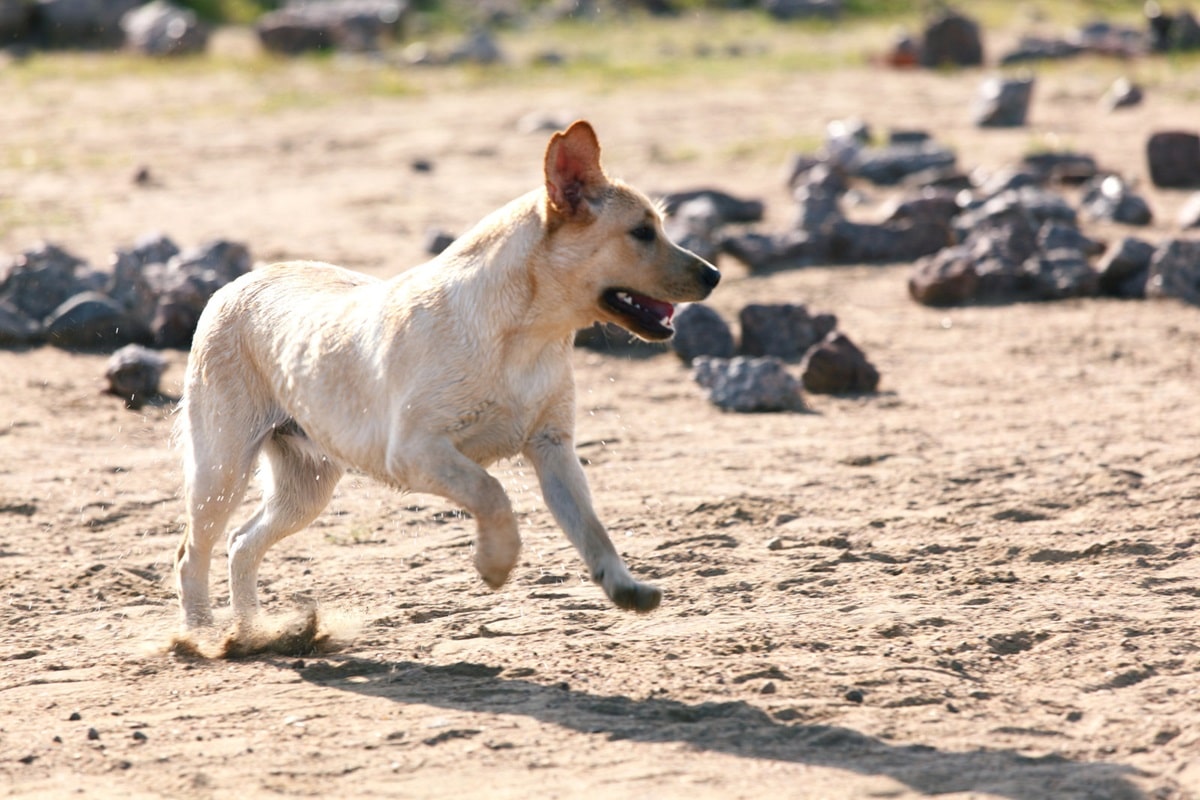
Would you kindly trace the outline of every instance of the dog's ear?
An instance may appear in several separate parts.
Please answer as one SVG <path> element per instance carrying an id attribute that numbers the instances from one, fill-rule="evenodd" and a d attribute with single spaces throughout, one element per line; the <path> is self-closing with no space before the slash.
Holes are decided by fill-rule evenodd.
<path id="1" fill-rule="evenodd" d="M 600 146 L 594 130 L 587 121 L 575 121 L 565 132 L 554 133 L 547 148 L 545 160 L 546 191 L 551 204 L 556 211 L 567 217 L 577 217 L 590 213 L 585 201 L 594 189 L 607 181 L 600 164 Z"/>

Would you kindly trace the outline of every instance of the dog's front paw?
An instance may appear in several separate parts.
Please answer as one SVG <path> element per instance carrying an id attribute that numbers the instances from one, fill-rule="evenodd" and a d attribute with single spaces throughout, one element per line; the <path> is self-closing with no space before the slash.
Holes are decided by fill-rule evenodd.
<path id="1" fill-rule="evenodd" d="M 658 607 L 662 598 L 662 593 L 660 589 L 652 585 L 635 582 L 631 582 L 613 588 L 608 594 L 610 598 L 618 607 L 642 613 L 650 612 Z"/>

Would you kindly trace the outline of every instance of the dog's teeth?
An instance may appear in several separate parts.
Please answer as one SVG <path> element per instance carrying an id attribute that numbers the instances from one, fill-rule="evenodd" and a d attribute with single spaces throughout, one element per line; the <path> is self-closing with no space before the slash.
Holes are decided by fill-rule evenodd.
<path id="1" fill-rule="evenodd" d="M 632 297 L 626 293 L 622 292 L 617 292 L 617 298 L 621 301 L 628 304 L 633 305 Z"/>

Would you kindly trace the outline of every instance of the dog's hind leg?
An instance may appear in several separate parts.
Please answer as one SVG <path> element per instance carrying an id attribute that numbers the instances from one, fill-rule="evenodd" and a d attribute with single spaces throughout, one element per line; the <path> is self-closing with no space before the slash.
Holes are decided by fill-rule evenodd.
<path id="1" fill-rule="evenodd" d="M 267 550 L 278 541 L 306 527 L 328 505 L 343 471 L 338 465 L 319 454 L 299 430 L 288 424 L 279 428 L 267 438 L 262 449 L 266 460 L 261 476 L 263 487 L 263 501 L 253 517 L 229 536 L 229 577 L 232 607 L 235 617 L 242 622 L 250 621 L 258 613 L 257 578 L 259 567 Z"/>
<path id="2" fill-rule="evenodd" d="M 175 576 L 181 604 L 185 630 L 211 624 L 212 616 L 209 589 L 209 575 L 212 549 L 227 527 L 230 516 L 244 496 L 253 467 L 258 447 L 257 442 L 249 442 L 239 433 L 233 438 L 219 426 L 213 427 L 197 410 L 191 398 L 186 402 L 181 429 L 185 451 L 184 466 L 184 489 L 186 513 L 186 528 L 175 557 Z"/>
<path id="3" fill-rule="evenodd" d="M 585 474 L 568 436 L 556 430 L 547 430 L 533 437 L 524 453 L 537 472 L 545 501 L 554 517 L 587 564 L 593 580 L 601 585 L 608 597 L 619 607 L 644 612 L 654 610 L 661 602 L 661 592 L 657 587 L 635 581 L 593 509 Z"/>
<path id="4" fill-rule="evenodd" d="M 440 436 L 420 436 L 392 442 L 389 448 L 388 469 L 393 481 L 405 490 L 439 495 L 464 508 L 475 517 L 477 529 L 474 562 L 479 575 L 490 588 L 497 589 L 504 584 L 519 558 L 521 541 L 511 503 L 501 484 L 483 468 L 458 451 L 447 438 Z"/>

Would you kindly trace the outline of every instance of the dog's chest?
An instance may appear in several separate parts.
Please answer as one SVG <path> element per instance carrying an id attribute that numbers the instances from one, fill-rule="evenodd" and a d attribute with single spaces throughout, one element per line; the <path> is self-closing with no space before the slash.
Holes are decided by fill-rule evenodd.
<path id="1" fill-rule="evenodd" d="M 490 383 L 487 389 L 457 406 L 444 428 L 459 451 L 478 463 L 486 464 L 519 454 L 545 418 L 547 409 L 562 392 L 562 375 L 557 370 L 539 370 L 512 372 Z"/>

